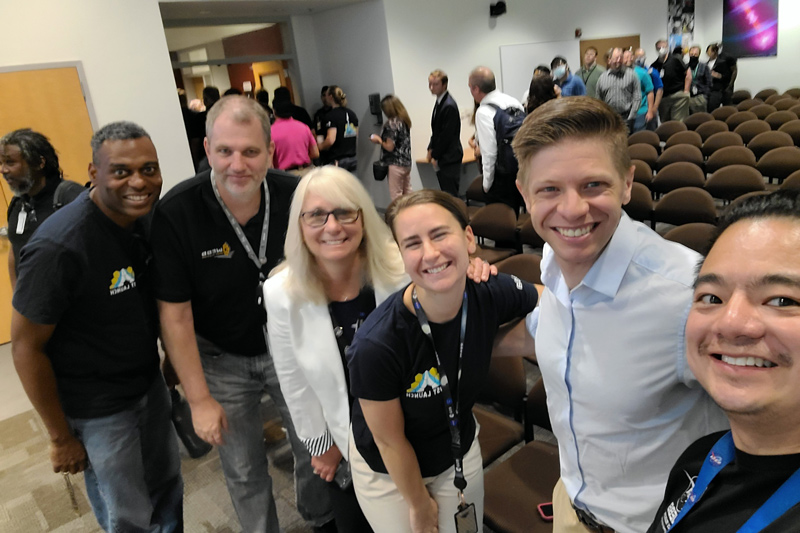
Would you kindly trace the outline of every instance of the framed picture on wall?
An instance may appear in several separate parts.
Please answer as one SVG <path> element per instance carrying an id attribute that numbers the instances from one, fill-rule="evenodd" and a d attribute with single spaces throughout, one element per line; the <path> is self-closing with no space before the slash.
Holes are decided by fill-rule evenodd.
<path id="1" fill-rule="evenodd" d="M 727 54 L 736 57 L 754 57 L 777 56 L 778 32 L 778 0 L 724 0 L 723 23 L 723 35 L 722 44 Z"/>

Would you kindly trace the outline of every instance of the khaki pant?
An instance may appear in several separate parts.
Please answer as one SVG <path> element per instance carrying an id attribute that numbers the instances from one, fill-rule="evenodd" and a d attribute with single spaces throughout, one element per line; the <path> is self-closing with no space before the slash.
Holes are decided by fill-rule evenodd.
<path id="1" fill-rule="evenodd" d="M 572 502 L 560 478 L 553 490 L 553 513 L 554 517 L 553 526 L 553 533 L 595 533 L 580 522 L 572 506 Z"/>
<path id="2" fill-rule="evenodd" d="M 662 123 L 671 120 L 682 121 L 689 116 L 689 104 L 690 98 L 688 93 L 681 91 L 676 92 L 676 93 L 663 97 L 658 110 Z"/>

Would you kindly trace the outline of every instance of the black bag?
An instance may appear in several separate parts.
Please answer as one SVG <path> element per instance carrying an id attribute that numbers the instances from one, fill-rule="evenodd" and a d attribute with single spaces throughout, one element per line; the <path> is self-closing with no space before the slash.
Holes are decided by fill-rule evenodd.
<path id="1" fill-rule="evenodd" d="M 376 181 L 382 181 L 386 179 L 388 175 L 388 165 L 384 164 L 381 160 L 373 162 L 373 174 Z"/>
<path id="2" fill-rule="evenodd" d="M 496 167 L 497 171 L 503 174 L 516 176 L 518 169 L 518 162 L 513 152 L 511 144 L 516 134 L 523 122 L 526 116 L 525 112 L 515 107 L 510 107 L 505 110 L 494 104 L 490 104 L 496 111 L 494 118 L 494 123 L 497 145 L 497 152 Z"/>

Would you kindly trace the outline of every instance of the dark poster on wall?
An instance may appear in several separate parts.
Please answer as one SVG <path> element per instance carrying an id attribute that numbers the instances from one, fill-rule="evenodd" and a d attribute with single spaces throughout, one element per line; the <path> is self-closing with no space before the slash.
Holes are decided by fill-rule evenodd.
<path id="1" fill-rule="evenodd" d="M 723 48 L 727 54 L 736 57 L 760 57 L 777 55 L 778 33 L 778 0 L 724 0 L 723 25 Z"/>

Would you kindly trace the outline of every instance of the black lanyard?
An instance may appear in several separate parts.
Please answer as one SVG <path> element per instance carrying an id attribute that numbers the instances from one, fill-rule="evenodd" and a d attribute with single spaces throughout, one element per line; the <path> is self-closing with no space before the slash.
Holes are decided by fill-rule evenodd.
<path id="1" fill-rule="evenodd" d="M 452 444 L 452 448 L 455 470 L 454 485 L 459 491 L 459 497 L 463 499 L 463 490 L 468 486 L 463 471 L 463 454 L 461 448 L 461 442 L 459 426 L 459 410 L 458 401 L 460 394 L 460 386 L 455 402 L 453 402 L 448 379 L 435 346 L 429 322 L 417 296 L 416 287 L 412 291 L 412 301 L 422 332 L 431 340 L 440 376 L 440 384 L 444 398 Z M 467 313 L 467 294 L 465 290 L 463 298 L 461 321 L 459 352 L 456 385 L 459 383 L 462 370 L 462 361 L 466 327 Z"/>

